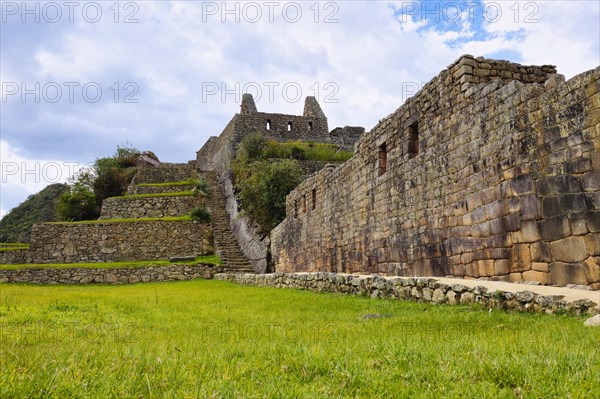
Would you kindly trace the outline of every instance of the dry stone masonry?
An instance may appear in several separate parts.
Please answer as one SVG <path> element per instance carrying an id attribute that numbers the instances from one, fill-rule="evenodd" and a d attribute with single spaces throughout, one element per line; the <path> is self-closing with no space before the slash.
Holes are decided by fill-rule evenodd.
<path id="1" fill-rule="evenodd" d="M 319 271 L 348 273 L 361 272 L 403 276 L 453 276 L 518 282 L 525 281 L 562 285 L 575 284 L 600 289 L 600 68 L 583 73 L 565 82 L 552 66 L 525 66 L 508 62 L 463 56 L 431 81 L 418 93 L 357 141 L 353 158 L 338 167 L 326 167 L 302 184 L 287 197 L 287 217 L 271 234 L 271 253 L 278 272 Z"/>
<path id="2" fill-rule="evenodd" d="M 446 284 L 432 278 L 385 278 L 381 276 L 371 276 L 319 272 L 315 273 L 283 273 L 261 274 L 218 274 L 213 278 L 248 285 L 271 287 L 300 289 L 318 292 L 328 292 L 367 296 L 374 298 L 385 298 L 454 305 L 468 305 L 476 303 L 489 308 L 497 308 L 515 311 L 552 313 L 566 312 L 580 314 L 600 312 L 598 303 L 585 299 L 570 301 L 559 295 L 541 295 L 528 290 L 524 287 L 522 291 L 517 292 L 499 291 L 491 291 L 482 286 L 470 287 L 459 283 Z"/>
<path id="3" fill-rule="evenodd" d="M 190 265 L 175 264 L 167 266 L 149 266 L 137 268 L 38 268 L 11 270 L 0 270 L 0 283 L 24 283 L 47 284 L 91 284 L 95 283 L 114 284 L 128 284 L 142 282 L 180 281 L 200 278 L 210 279 L 224 269 L 220 266 L 202 264 Z"/>
<path id="4" fill-rule="evenodd" d="M 188 195 L 149 197 L 116 197 L 105 199 L 102 204 L 101 219 L 130 218 L 153 218 L 172 217 L 189 215 L 192 210 L 197 207 L 204 207 L 204 197 L 200 195 L 190 194 Z"/>
<path id="5" fill-rule="evenodd" d="M 209 225 L 194 221 L 166 221 L 156 220 L 146 221 L 142 220 L 134 222 L 55 223 L 34 225 L 28 258 L 28 263 L 42 264 L 47 263 L 113 262 L 127 261 L 164 260 L 176 256 L 196 256 L 213 253 L 212 229 Z"/>

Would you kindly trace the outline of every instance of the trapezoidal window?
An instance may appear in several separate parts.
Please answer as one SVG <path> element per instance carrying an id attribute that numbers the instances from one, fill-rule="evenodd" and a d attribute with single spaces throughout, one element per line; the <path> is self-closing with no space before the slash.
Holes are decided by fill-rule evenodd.
<path id="1" fill-rule="evenodd" d="M 311 131 L 313 130 L 313 122 L 308 122 L 308 130 Z"/>
<path id="2" fill-rule="evenodd" d="M 316 208 L 316 188 L 314 189 L 312 189 L 312 210 L 315 210 Z"/>
<path id="3" fill-rule="evenodd" d="M 419 139 L 418 122 L 415 122 L 409 126 L 408 139 L 408 150 L 409 158 L 414 158 L 418 154 L 419 150 Z"/>
<path id="4" fill-rule="evenodd" d="M 287 130 L 288 132 L 292 131 L 292 130 L 293 125 L 292 122 L 288 122 L 287 126 Z"/>
<path id="5" fill-rule="evenodd" d="M 271 130 L 271 121 L 269 118 L 266 123 L 266 130 Z"/>
<path id="6" fill-rule="evenodd" d="M 379 146 L 378 159 L 378 175 L 380 176 L 386 172 L 387 170 L 387 152 L 386 143 L 384 143 Z"/>
<path id="7" fill-rule="evenodd" d="M 303 194 L 302 199 L 302 212 L 305 213 L 307 212 L 307 198 L 306 194 Z"/>

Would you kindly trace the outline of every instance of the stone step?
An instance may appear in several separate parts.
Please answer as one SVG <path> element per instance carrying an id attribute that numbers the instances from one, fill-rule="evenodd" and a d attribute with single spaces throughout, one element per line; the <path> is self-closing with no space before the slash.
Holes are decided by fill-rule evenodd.
<path id="1" fill-rule="evenodd" d="M 210 194 L 206 201 L 206 205 L 211 211 L 213 222 L 213 233 L 216 252 L 222 257 L 224 268 L 230 271 L 244 273 L 255 273 L 249 261 L 242 253 L 237 242 L 230 229 L 230 219 L 225 207 L 226 199 L 217 180 L 215 172 L 208 172 L 205 177 L 210 186 Z"/>

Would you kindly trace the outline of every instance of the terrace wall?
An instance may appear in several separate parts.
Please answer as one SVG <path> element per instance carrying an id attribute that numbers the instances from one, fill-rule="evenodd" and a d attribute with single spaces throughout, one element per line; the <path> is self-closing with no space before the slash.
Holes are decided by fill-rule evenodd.
<path id="1" fill-rule="evenodd" d="M 51 223 L 33 225 L 32 236 L 28 258 L 28 263 L 43 264 L 48 263 L 109 262 L 155 260 L 165 260 L 170 257 L 203 255 L 214 252 L 211 226 L 195 221 L 168 221 L 154 220 L 152 221 L 123 222 L 69 223 Z"/>

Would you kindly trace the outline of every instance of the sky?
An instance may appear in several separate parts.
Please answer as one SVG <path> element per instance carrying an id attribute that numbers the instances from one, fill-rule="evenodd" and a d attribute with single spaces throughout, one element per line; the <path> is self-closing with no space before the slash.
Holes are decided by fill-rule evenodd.
<path id="1" fill-rule="evenodd" d="M 113 155 L 118 146 L 127 145 L 154 152 L 163 162 L 188 162 L 210 136 L 218 136 L 239 108 L 242 93 L 252 93 L 259 111 L 302 115 L 305 96 L 316 96 L 329 120 L 330 130 L 338 126 L 362 126 L 369 130 L 463 53 L 527 64 L 554 64 L 567 79 L 600 65 L 600 3 L 596 1 L 258 1 L 8 1 L 0 0 L 0 167 L 0 216 L 49 184 L 65 181 L 80 168 L 92 164 L 96 158 Z"/>

